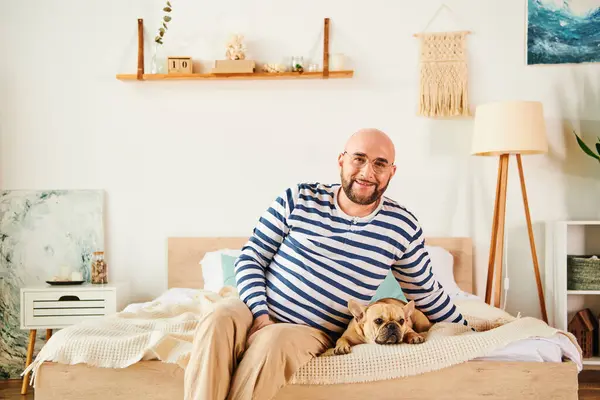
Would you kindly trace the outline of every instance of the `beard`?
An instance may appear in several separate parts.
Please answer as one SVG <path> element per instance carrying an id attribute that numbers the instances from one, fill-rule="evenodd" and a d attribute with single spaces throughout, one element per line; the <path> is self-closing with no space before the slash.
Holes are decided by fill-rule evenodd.
<path id="1" fill-rule="evenodd" d="M 380 188 L 381 185 L 379 181 L 372 182 L 373 184 L 373 190 L 372 194 L 368 195 L 361 195 L 355 192 L 354 189 L 355 185 L 359 185 L 358 184 L 355 177 L 351 177 L 347 179 L 344 177 L 343 170 L 341 176 L 342 187 L 347 197 L 353 202 L 357 204 L 364 205 L 370 205 L 374 203 L 379 200 L 386 190 L 389 184 L 391 178 L 386 182 L 385 186 Z"/>

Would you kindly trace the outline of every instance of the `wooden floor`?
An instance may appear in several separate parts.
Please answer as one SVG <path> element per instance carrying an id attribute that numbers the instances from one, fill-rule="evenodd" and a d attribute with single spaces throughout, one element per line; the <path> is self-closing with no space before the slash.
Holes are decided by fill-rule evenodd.
<path id="1" fill-rule="evenodd" d="M 18 399 L 22 400 L 29 399 L 34 399 L 33 390 L 28 390 L 27 395 L 21 395 L 20 393 L 22 385 L 22 380 L 0 380 L 0 399 Z"/>
<path id="2" fill-rule="evenodd" d="M 600 399 L 600 370 L 583 370 L 579 376 L 579 400 L 585 400 Z M 34 399 L 33 389 L 29 388 L 27 395 L 23 397 L 20 393 L 21 387 L 21 380 L 0 380 L 0 399 L 17 400 Z"/>
<path id="3" fill-rule="evenodd" d="M 594 399 L 600 399 L 600 368 L 595 370 L 586 370 L 582 371 L 579 375 L 579 399 L 589 400 Z"/>

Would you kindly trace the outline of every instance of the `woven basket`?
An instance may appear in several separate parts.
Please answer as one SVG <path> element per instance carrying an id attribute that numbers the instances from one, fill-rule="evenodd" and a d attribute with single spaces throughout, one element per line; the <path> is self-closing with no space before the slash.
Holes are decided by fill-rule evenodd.
<path id="1" fill-rule="evenodd" d="M 567 255 L 567 290 L 600 290 L 600 256 L 585 256 Z"/>

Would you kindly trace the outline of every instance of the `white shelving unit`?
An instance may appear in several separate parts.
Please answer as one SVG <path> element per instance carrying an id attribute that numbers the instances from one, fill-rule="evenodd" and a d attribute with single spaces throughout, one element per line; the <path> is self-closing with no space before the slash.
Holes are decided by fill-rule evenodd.
<path id="1" fill-rule="evenodd" d="M 548 307 L 548 316 L 550 325 L 563 330 L 568 330 L 568 325 L 575 313 L 584 308 L 590 308 L 597 318 L 600 314 L 600 290 L 567 290 L 567 255 L 600 255 L 600 221 L 560 221 L 546 223 L 545 278 L 545 296 Z M 583 360 L 584 365 L 600 366 L 600 354 L 594 357 Z"/>

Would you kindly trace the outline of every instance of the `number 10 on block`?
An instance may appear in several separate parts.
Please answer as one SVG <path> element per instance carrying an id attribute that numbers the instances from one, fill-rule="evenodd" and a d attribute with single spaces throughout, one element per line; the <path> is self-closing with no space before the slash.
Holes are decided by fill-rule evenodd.
<path id="1" fill-rule="evenodd" d="M 192 57 L 168 57 L 168 73 L 192 73 Z"/>

